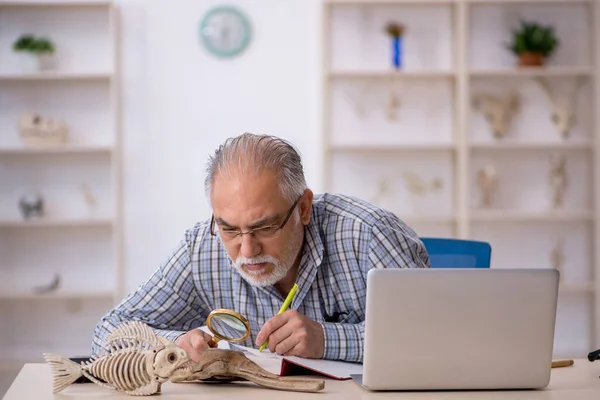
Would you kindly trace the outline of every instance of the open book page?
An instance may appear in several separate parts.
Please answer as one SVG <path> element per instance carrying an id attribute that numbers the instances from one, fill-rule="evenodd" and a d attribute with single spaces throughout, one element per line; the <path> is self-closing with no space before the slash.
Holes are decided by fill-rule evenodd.
<path id="1" fill-rule="evenodd" d="M 350 374 L 362 374 L 363 369 L 362 364 L 340 361 L 317 359 L 310 359 L 293 356 L 282 356 L 272 353 L 266 348 L 261 354 L 258 350 L 234 344 L 230 344 L 231 349 L 244 352 L 247 357 L 266 370 L 277 375 L 285 375 L 289 373 L 290 368 L 290 364 L 298 366 L 335 379 L 351 379 Z"/>
<path id="2" fill-rule="evenodd" d="M 232 350 L 242 351 L 250 360 L 254 362 L 267 371 L 277 375 L 280 375 L 282 368 L 283 357 L 274 353 L 272 353 L 266 348 L 262 353 L 257 349 L 255 349 L 231 343 L 229 345 Z"/>

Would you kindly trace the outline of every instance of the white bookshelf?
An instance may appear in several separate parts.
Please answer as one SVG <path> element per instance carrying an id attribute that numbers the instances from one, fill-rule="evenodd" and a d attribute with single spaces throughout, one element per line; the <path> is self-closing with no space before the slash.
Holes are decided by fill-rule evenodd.
<path id="1" fill-rule="evenodd" d="M 326 191 L 352 194 L 395 212 L 421 235 L 485 240 L 492 244 L 492 268 L 533 267 L 552 267 L 551 252 L 561 247 L 563 256 L 555 346 L 555 355 L 581 357 L 600 346 L 600 278 L 600 243 L 598 210 L 600 206 L 598 147 L 598 47 L 600 14 L 596 0 L 477 0 L 411 1 L 325 0 L 323 7 L 322 49 L 324 184 Z M 562 44 L 544 67 L 518 67 L 516 58 L 503 46 L 521 18 L 555 26 Z M 472 102 L 475 94 L 484 92 L 505 95 L 516 91 L 521 103 L 505 138 L 494 139 L 488 122 Z M 583 80 L 572 134 L 566 141 L 555 131 L 550 118 L 550 102 L 538 80 L 550 81 L 556 93 L 566 95 L 573 81 Z M 566 160 L 567 186 L 563 209 L 556 210 L 551 207 L 549 187 L 550 156 L 562 153 Z M 405 24 L 404 65 L 399 71 L 391 66 L 391 45 L 383 27 L 391 20 Z M 492 164 L 498 172 L 499 181 L 490 206 L 480 204 L 480 189 L 476 183 L 478 170 Z M 388 105 L 396 103 L 394 118 L 389 118 Z"/>
<path id="2" fill-rule="evenodd" d="M 69 357 L 90 354 L 93 327 L 107 309 L 113 306 L 123 296 L 122 237 L 119 20 L 117 7 L 109 1 L 0 1 L 0 270 L 3 278 L 0 286 L 0 370 L 18 370 L 24 362 L 43 361 L 42 352 L 54 352 Z M 65 144 L 28 146 L 20 139 L 17 118 L 26 111 L 64 120 L 69 126 L 69 138 Z M 56 46 L 56 68 L 39 72 L 23 72 L 12 49 L 12 42 L 24 32 L 51 38 Z M 26 220 L 19 210 L 19 200 L 25 193 L 40 193 L 44 200 L 44 216 Z M 49 286 L 57 273 L 60 278 L 59 288 L 41 293 L 36 289 Z"/>

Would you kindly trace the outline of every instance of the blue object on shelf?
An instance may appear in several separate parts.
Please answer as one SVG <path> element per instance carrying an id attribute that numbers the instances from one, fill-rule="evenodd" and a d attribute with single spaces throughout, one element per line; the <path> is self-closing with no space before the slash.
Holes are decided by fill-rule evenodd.
<path id="1" fill-rule="evenodd" d="M 394 37 L 392 41 L 393 49 L 393 64 L 396 69 L 398 69 L 402 67 L 403 61 L 403 37 L 401 36 L 397 36 L 399 37 Z"/>
<path id="2" fill-rule="evenodd" d="M 458 239 L 442 238 L 421 238 L 429 255 L 431 268 L 489 268 L 491 261 L 491 246 L 487 242 Z"/>

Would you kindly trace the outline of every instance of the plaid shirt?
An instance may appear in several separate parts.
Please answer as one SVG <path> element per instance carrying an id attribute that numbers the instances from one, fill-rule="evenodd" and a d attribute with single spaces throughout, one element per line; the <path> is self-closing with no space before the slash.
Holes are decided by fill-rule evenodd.
<path id="1" fill-rule="evenodd" d="M 424 247 L 413 230 L 391 213 L 354 198 L 338 195 L 324 194 L 314 196 L 310 223 L 305 227 L 305 241 L 296 282 L 300 288 L 289 307 L 322 324 L 325 342 L 324 359 L 363 362 L 363 351 L 367 272 L 372 268 L 396 268 L 429 267 L 429 259 Z M 251 332 L 244 345 L 253 348 L 256 336 L 266 321 L 276 315 L 285 298 L 272 286 L 257 288 L 247 283 L 234 268 L 220 240 L 209 233 L 209 222 L 202 222 L 187 231 L 184 238 L 157 271 L 144 283 L 101 319 L 95 330 L 92 352 L 96 355 L 109 333 L 123 321 L 135 319 L 145 322 L 159 334 L 171 340 L 192 329 L 205 325 L 208 314 L 215 308 L 231 309 L 244 315 L 250 322 Z"/>

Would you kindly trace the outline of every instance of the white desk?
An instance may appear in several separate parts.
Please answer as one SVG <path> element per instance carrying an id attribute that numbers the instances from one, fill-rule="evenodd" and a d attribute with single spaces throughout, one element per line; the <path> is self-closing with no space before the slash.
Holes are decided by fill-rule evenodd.
<path id="1" fill-rule="evenodd" d="M 492 399 L 589 400 L 600 399 L 600 362 L 592 363 L 585 359 L 577 359 L 574 366 L 553 369 L 550 385 L 543 390 L 516 391 L 489 391 L 485 392 L 469 391 L 441 392 L 370 392 L 362 388 L 352 381 L 344 381 L 326 380 L 325 389 L 317 394 L 311 393 L 286 392 L 262 388 L 247 382 L 239 382 L 227 384 L 209 383 L 175 383 L 167 382 L 162 386 L 162 394 L 150 397 L 154 399 L 199 399 L 203 400 L 218 399 L 233 399 L 237 398 L 266 400 L 283 398 L 288 399 L 330 398 L 347 400 L 358 399 L 418 399 L 422 400 L 439 399 Z M 142 397 L 130 396 L 89 383 L 72 385 L 57 395 L 52 395 L 52 379 L 49 367 L 45 364 L 26 364 L 5 395 L 4 400 L 41 400 L 62 398 L 71 400 L 82 399 L 89 400 L 99 398 L 108 398 L 118 400 L 131 400 Z"/>

